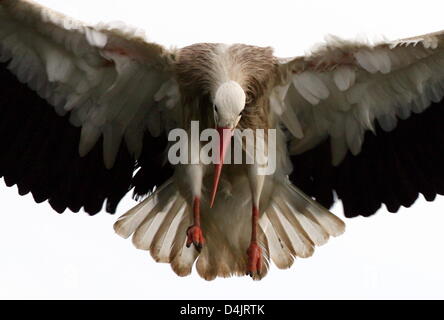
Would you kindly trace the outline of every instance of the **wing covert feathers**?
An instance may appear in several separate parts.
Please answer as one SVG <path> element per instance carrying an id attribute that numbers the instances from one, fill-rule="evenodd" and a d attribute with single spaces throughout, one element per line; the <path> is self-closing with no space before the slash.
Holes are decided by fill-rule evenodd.
<path id="1" fill-rule="evenodd" d="M 61 117 L 69 112 L 71 125 L 82 127 L 80 141 L 78 147 L 80 156 L 86 155 L 103 136 L 103 159 L 106 167 L 111 168 L 114 164 L 120 144 L 124 140 L 132 156 L 137 159 L 142 151 L 144 132 L 148 129 L 154 136 L 158 136 L 163 129 L 159 105 L 160 99 L 155 100 L 154 97 L 163 84 L 168 82 L 171 76 L 170 68 L 171 54 L 161 46 L 147 41 L 144 35 L 138 30 L 121 25 L 103 25 L 91 26 L 41 6 L 31 1 L 3 0 L 0 4 L 0 61 L 8 62 L 8 68 L 21 82 L 26 84 L 53 107 Z M 157 121 L 146 121 L 153 117 Z"/>
<path id="2" fill-rule="evenodd" d="M 283 84 L 275 88 L 275 93 L 270 101 L 271 107 L 279 117 L 281 124 L 287 128 L 289 150 L 294 172 L 289 176 L 292 182 L 327 208 L 333 206 L 335 195 L 342 201 L 346 217 L 373 215 L 384 204 L 389 212 L 397 212 L 401 206 L 410 207 L 421 193 L 429 202 L 439 194 L 444 194 L 444 175 L 441 168 L 444 160 L 442 149 L 442 109 L 444 101 L 444 32 L 438 32 L 417 37 L 373 44 L 330 37 L 322 44 L 313 49 L 309 55 L 286 60 L 281 63 Z"/>
<path id="3" fill-rule="evenodd" d="M 386 133 L 396 129 L 398 121 L 406 119 L 412 115 L 421 113 L 433 103 L 439 103 L 444 98 L 444 33 L 440 32 L 413 38 L 376 44 L 354 41 L 348 41 L 331 36 L 322 44 L 315 47 L 309 55 L 288 60 L 280 64 L 284 82 L 275 89 L 286 93 L 280 101 L 272 100 L 272 107 L 294 136 L 290 145 L 290 154 L 300 154 L 315 147 L 327 137 L 335 141 L 331 148 L 333 166 L 339 165 L 344 159 L 348 150 L 354 155 L 360 154 L 366 131 L 375 132 L 376 122 Z M 293 130 L 287 123 L 294 123 L 301 127 L 302 134 L 295 135 Z"/>

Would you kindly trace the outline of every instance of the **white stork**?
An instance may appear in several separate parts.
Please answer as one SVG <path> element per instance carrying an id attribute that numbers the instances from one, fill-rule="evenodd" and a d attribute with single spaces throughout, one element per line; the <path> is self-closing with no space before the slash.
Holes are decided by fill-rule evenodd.
<path id="1" fill-rule="evenodd" d="M 307 56 L 285 59 L 275 58 L 272 49 L 240 44 L 232 45 L 205 43 L 170 50 L 148 41 L 140 31 L 121 25 L 86 25 L 27 0 L 0 0 L 0 175 L 8 186 L 17 185 L 20 196 L 31 192 L 36 202 L 48 201 L 57 212 L 83 210 L 90 214 L 98 213 L 106 201 L 106 211 L 114 213 L 121 198 L 133 188 L 135 199 L 149 195 L 115 223 L 115 231 L 125 238 L 131 236 L 136 247 L 149 251 L 156 261 L 169 263 L 179 276 L 190 275 L 194 262 L 199 275 L 206 279 L 249 274 L 255 279 L 262 279 L 272 261 L 280 268 L 289 268 L 296 257 L 309 257 L 315 247 L 344 232 L 344 223 L 328 211 L 337 198 L 342 201 L 346 217 L 373 215 L 384 203 L 390 212 L 412 205 L 421 192 L 429 202 L 444 191 L 444 132 L 442 128 L 444 87 L 444 33 L 435 33 L 408 39 L 374 44 L 331 39 Z M 210 164 L 189 157 L 190 164 L 169 164 L 166 156 L 171 145 L 166 139 L 170 130 L 179 128 L 189 132 L 193 120 L 199 121 L 200 129 L 217 128 L 219 133 L 219 158 L 224 159 L 234 129 L 276 129 L 276 171 L 271 175 L 261 175 L 258 164 Z"/>

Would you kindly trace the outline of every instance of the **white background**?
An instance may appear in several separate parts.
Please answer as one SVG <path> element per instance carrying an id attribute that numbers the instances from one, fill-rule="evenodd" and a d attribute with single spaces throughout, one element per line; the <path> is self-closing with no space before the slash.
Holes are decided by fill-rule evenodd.
<path id="1" fill-rule="evenodd" d="M 248 277 L 224 279 L 207 282 L 199 278 L 194 271 L 190 277 L 178 278 L 167 264 L 156 264 L 147 252 L 136 250 L 128 240 L 124 240 L 113 233 L 112 225 L 116 217 L 103 213 L 91 218 L 84 213 L 58 215 L 46 204 L 35 205 L 31 196 L 20 197 L 15 188 L 6 188 L 2 183 L 0 190 L 0 298 L 43 298 L 198 299 L 229 298 L 235 299 L 382 298 L 444 298 L 444 232 L 444 199 L 438 198 L 434 203 L 426 203 L 421 197 L 411 209 L 403 209 L 397 214 L 389 214 L 382 208 L 378 215 L 369 219 L 359 218 L 347 220 L 347 233 L 318 249 L 312 258 L 296 260 L 291 269 L 282 271 L 274 267 L 263 281 L 255 282 Z M 240 42 L 274 47 L 278 56 L 289 56 L 301 54 L 329 33 L 348 38 L 364 34 L 373 39 L 385 35 L 389 40 L 444 29 L 444 4 L 439 1 L 312 1 L 226 1 L 157 1 L 39 0 L 39 2 L 77 18 L 91 22 L 121 20 L 146 29 L 150 38 L 168 46 L 182 46 L 196 42 Z M 136 203 L 127 197 L 118 208 L 118 213 L 122 214 Z M 332 211 L 342 217 L 342 207 L 338 204 Z"/>

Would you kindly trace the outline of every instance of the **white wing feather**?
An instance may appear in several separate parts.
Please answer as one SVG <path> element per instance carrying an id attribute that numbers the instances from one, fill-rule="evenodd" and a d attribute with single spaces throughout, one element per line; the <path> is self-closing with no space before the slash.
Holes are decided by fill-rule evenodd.
<path id="1" fill-rule="evenodd" d="M 54 106 L 56 112 L 61 116 L 71 111 L 70 120 L 73 125 L 82 127 L 79 151 L 82 156 L 88 153 L 103 134 L 104 140 L 104 159 L 106 167 L 111 168 L 123 137 L 131 153 L 136 157 L 141 153 L 143 133 L 152 122 L 156 127 L 147 129 L 158 134 L 160 121 L 145 121 L 151 117 L 161 119 L 161 103 L 153 98 L 164 83 L 172 84 L 170 66 L 172 53 L 157 44 L 147 42 L 142 32 L 122 24 L 89 26 L 27 0 L 2 0 L 0 4 L 0 61 L 11 61 L 8 67 L 18 78 Z"/>
<path id="2" fill-rule="evenodd" d="M 342 161 L 348 151 L 355 155 L 360 152 L 366 130 L 374 131 L 376 120 L 384 131 L 390 131 L 396 128 L 399 119 L 406 119 L 413 113 L 423 112 L 433 102 L 440 102 L 444 96 L 444 32 L 439 32 L 418 37 L 390 42 L 385 42 L 373 45 L 364 43 L 346 41 L 333 37 L 313 51 L 310 56 L 281 60 L 281 67 L 283 82 L 275 88 L 275 92 L 282 92 L 282 88 L 286 88 L 285 95 L 281 101 L 276 101 L 277 93 L 270 100 L 272 108 L 293 136 L 290 146 L 290 153 L 297 154 L 302 153 L 312 148 L 330 135 L 332 143 L 332 161 L 335 166 Z M 289 123 L 295 123 L 300 130 L 295 134 Z"/>

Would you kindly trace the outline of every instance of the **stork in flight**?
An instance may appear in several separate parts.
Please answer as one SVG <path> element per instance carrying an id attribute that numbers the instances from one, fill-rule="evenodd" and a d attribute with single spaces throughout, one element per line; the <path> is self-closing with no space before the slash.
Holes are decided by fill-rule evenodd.
<path id="1" fill-rule="evenodd" d="M 140 31 L 121 25 L 86 25 L 27 0 L 0 0 L 0 175 L 8 186 L 17 185 L 19 195 L 31 193 L 37 203 L 47 200 L 57 212 L 82 210 L 95 215 L 105 203 L 106 212 L 114 213 L 121 198 L 133 188 L 135 198 L 147 197 L 115 222 L 115 232 L 126 238 L 131 236 L 136 247 L 149 251 L 156 261 L 169 263 L 179 276 L 190 275 L 194 262 L 200 276 L 206 279 L 249 274 L 256 280 L 265 276 L 271 260 L 280 268 L 289 268 L 296 257 L 309 257 L 316 246 L 345 231 L 343 222 L 328 211 L 336 200 L 341 200 L 346 217 L 373 215 L 384 203 L 390 213 L 412 205 L 420 193 L 429 201 L 444 193 L 444 131 L 442 127 L 444 87 L 444 34 L 436 33 L 408 39 L 372 44 L 331 38 L 306 56 L 284 59 L 274 57 L 272 49 L 240 44 L 231 45 L 206 43 L 170 50 L 148 41 Z M 276 171 L 270 175 L 259 174 L 259 164 L 222 164 L 234 129 L 274 129 L 276 133 Z M 165 157 L 172 145 L 166 138 L 172 129 L 190 130 L 192 121 L 199 121 L 200 130 L 215 128 L 219 134 L 219 164 L 206 164 L 199 160 L 173 165 Z"/>

